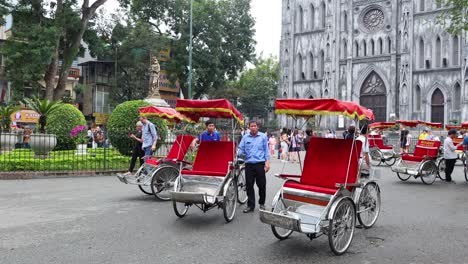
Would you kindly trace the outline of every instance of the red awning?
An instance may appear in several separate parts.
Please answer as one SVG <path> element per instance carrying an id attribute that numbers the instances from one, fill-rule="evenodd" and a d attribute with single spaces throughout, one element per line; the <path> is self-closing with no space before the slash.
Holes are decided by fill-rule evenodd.
<path id="1" fill-rule="evenodd" d="M 242 115 L 229 101 L 225 99 L 205 100 L 197 100 L 179 99 L 176 103 L 176 110 L 181 113 L 193 120 L 197 122 L 200 117 L 220 118 L 234 118 L 242 125 L 244 124 L 244 120 Z"/>
<path id="2" fill-rule="evenodd" d="M 342 115 L 353 119 L 357 118 L 360 120 L 367 119 L 374 120 L 374 115 L 372 111 L 354 102 L 342 101 L 334 99 L 277 99 L 275 105 L 275 114 L 282 114 L 306 117 L 316 115 Z"/>
<path id="3" fill-rule="evenodd" d="M 374 129 L 372 128 L 378 129 L 376 128 L 381 129 L 391 128 L 396 126 L 396 122 L 376 122 L 378 123 L 373 123 L 369 125 L 369 128 Z"/>
<path id="4" fill-rule="evenodd" d="M 435 123 L 422 121 L 418 121 L 421 122 L 419 123 L 427 127 L 439 129 L 442 129 L 443 126 L 442 123 Z"/>
<path id="5" fill-rule="evenodd" d="M 185 121 L 186 122 L 194 122 L 188 118 L 175 110 L 175 109 L 171 108 L 161 107 L 152 106 L 148 106 L 146 107 L 141 107 L 139 110 L 140 114 L 146 116 L 154 116 L 165 119 L 165 120 L 179 122 Z"/>
<path id="6" fill-rule="evenodd" d="M 468 129 L 468 122 L 464 122 L 461 124 L 461 128 L 466 129 Z"/>
<path id="7" fill-rule="evenodd" d="M 463 127 L 462 126 L 450 125 L 446 125 L 445 128 L 446 130 L 457 129 L 455 130 L 459 130 Z"/>
<path id="8" fill-rule="evenodd" d="M 417 127 L 420 123 L 420 121 L 418 120 L 398 120 L 395 122 L 405 126 L 415 128 L 413 127 Z"/>

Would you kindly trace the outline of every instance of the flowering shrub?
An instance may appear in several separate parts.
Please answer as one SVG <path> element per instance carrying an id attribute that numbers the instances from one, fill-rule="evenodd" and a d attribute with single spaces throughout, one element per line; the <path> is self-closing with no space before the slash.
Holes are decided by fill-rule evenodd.
<path id="1" fill-rule="evenodd" d="M 87 136 L 87 127 L 82 125 L 81 125 L 74 127 L 71 131 L 69 136 L 76 139 L 77 144 L 87 144 L 89 140 Z"/>

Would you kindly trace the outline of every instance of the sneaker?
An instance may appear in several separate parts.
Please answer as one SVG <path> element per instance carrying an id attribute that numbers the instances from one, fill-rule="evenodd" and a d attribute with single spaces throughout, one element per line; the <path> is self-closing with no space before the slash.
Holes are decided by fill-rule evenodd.
<path id="1" fill-rule="evenodd" d="M 248 207 L 246 207 L 243 211 L 243 213 L 250 213 L 254 211 L 254 208 Z"/>
<path id="2" fill-rule="evenodd" d="M 452 180 L 453 181 L 446 181 L 447 184 L 456 184 L 456 182 Z"/>
<path id="3" fill-rule="evenodd" d="M 123 174 L 123 176 L 129 176 L 133 174 L 130 172 L 125 172 L 127 173 Z"/>
<path id="4" fill-rule="evenodd" d="M 259 209 L 261 210 L 265 210 L 265 206 L 263 205 L 259 205 Z"/>

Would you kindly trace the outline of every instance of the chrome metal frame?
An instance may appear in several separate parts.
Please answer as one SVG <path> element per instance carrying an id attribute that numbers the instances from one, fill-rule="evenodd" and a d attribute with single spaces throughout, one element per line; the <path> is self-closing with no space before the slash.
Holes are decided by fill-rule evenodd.
<path id="1" fill-rule="evenodd" d="M 428 163 L 433 163 L 437 167 L 438 163 L 437 160 L 424 160 L 420 162 L 412 161 L 404 161 L 404 160 L 400 158 L 395 165 L 391 167 L 391 171 L 398 173 L 407 174 L 415 177 L 416 178 L 420 176 L 421 176 L 423 166 Z"/>

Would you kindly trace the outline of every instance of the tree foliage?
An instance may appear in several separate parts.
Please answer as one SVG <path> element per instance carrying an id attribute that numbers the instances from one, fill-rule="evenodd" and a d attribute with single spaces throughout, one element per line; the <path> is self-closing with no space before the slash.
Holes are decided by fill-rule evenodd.
<path id="1" fill-rule="evenodd" d="M 253 59 L 254 47 L 254 20 L 250 13 L 250 0 L 195 0 L 193 15 L 193 89 L 195 98 L 201 97 L 210 91 L 224 86 L 226 80 L 234 80 L 247 62 Z M 189 67 L 189 33 L 190 1 L 184 0 L 169 0 L 165 1 L 155 0 L 121 0 L 122 4 L 131 7 L 132 14 L 137 18 L 152 24 L 156 31 L 162 36 L 168 37 L 172 40 L 170 44 L 173 57 L 167 67 L 171 81 L 179 80 L 182 90 L 187 95 Z"/>
<path id="2" fill-rule="evenodd" d="M 276 98 L 277 92 L 279 72 L 279 65 L 276 58 L 270 57 L 265 59 L 261 58 L 257 59 L 254 65 L 255 67 L 242 72 L 238 80 L 230 82 L 222 89 L 214 93 L 215 97 L 222 98 L 222 97 L 227 98 L 234 102 L 238 102 L 239 104 L 238 109 L 250 118 L 266 118 L 270 109 L 270 100 Z"/>
<path id="3" fill-rule="evenodd" d="M 468 0 L 437 0 L 437 3 L 449 9 L 441 15 L 439 21 L 441 23 L 446 27 L 448 32 L 452 34 L 458 34 L 464 31 L 468 31 Z"/>
<path id="4" fill-rule="evenodd" d="M 6 57 L 6 74 L 8 79 L 12 81 L 13 88 L 20 89 L 25 85 L 31 86 L 38 91 L 44 87 L 46 91 L 46 95 L 49 100 L 61 99 L 65 90 L 65 85 L 68 78 L 70 68 L 80 51 L 82 39 L 89 27 L 89 22 L 95 14 L 98 7 L 104 4 L 107 0 L 96 0 L 91 5 L 89 0 L 80 1 L 80 6 L 77 0 L 59 0 L 55 1 L 37 0 L 19 0 L 4 6 L 0 1 L 0 12 L 8 12 L 12 14 L 14 21 L 11 37 L 6 40 L 0 52 Z M 89 32 L 86 36 L 93 36 Z M 45 87 L 41 83 L 45 83 Z"/>

